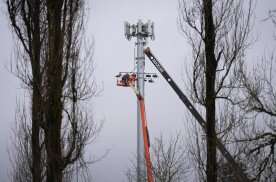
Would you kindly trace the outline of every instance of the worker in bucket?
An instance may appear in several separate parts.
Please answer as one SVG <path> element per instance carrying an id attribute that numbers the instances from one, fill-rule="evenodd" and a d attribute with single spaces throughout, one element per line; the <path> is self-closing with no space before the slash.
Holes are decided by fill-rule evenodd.
<path id="1" fill-rule="evenodd" d="M 122 82 L 124 86 L 128 86 L 128 83 L 130 76 L 127 72 L 126 74 L 122 76 Z"/>

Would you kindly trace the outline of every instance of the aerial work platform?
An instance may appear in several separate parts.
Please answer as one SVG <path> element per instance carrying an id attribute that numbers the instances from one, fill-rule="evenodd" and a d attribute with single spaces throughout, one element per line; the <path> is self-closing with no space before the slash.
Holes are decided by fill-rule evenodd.
<path id="1" fill-rule="evenodd" d="M 154 180 L 152 168 L 152 164 L 150 156 L 150 149 L 149 151 L 150 146 L 150 142 L 148 129 L 147 125 L 146 114 L 144 98 L 139 92 L 136 88 L 136 84 L 137 78 L 136 74 L 132 72 L 120 72 L 117 76 L 116 74 L 117 82 L 117 86 L 128 87 L 132 88 L 134 92 L 137 97 L 139 104 L 142 128 L 143 137 L 144 149 L 145 158 L 146 162 L 147 178 L 148 182 L 154 182 Z M 147 73 L 148 77 L 145 78 L 149 78 L 153 76 L 154 75 L 148 74 Z M 151 79 L 148 80 L 152 80 L 152 77 Z"/>

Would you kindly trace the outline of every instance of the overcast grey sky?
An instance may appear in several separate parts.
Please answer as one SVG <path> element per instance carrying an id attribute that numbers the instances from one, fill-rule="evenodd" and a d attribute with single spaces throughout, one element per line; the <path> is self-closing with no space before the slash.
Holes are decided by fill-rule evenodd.
<path id="1" fill-rule="evenodd" d="M 155 30 L 156 40 L 148 42 L 154 53 L 162 63 L 181 88 L 185 91 L 184 81 L 186 81 L 185 74 L 185 66 L 189 66 L 189 62 L 190 49 L 177 27 L 177 13 L 178 0 L 90 0 L 89 3 L 90 10 L 88 16 L 89 20 L 87 24 L 87 34 L 90 38 L 94 37 L 95 44 L 94 57 L 96 70 L 95 74 L 98 84 L 104 88 L 100 96 L 94 99 L 90 106 L 95 114 L 98 121 L 104 120 L 104 126 L 96 142 L 88 145 L 87 156 L 93 157 L 100 156 L 106 151 L 110 150 L 109 155 L 105 158 L 91 167 L 91 172 L 95 182 L 125 181 L 125 173 L 136 152 L 136 99 L 130 88 L 117 88 L 114 76 L 120 71 L 132 71 L 134 63 L 134 40 L 128 42 L 124 36 L 124 20 L 135 24 L 139 18 L 144 21 L 151 20 L 155 23 Z M 5 8 L 2 2 L 0 6 L 1 11 L 0 22 L 0 59 L 1 57 L 0 66 L 0 117 L 1 121 L 0 134 L 0 182 L 8 181 L 7 175 L 9 166 L 9 159 L 7 149 L 11 142 L 10 138 L 13 124 L 16 102 L 17 98 L 28 101 L 27 94 L 23 94 L 20 83 L 5 67 L 9 65 L 14 48 L 5 12 Z M 185 120 L 186 110 L 176 95 L 163 79 L 160 77 L 155 83 L 146 85 L 146 103 L 148 122 L 151 139 L 158 136 L 162 133 L 165 136 L 171 136 L 180 130 L 184 133 L 188 121 Z M 266 17 L 269 9 L 276 9 L 276 0 L 261 0 L 257 2 L 255 26 L 253 34 L 258 40 L 248 51 L 248 62 L 254 62 L 265 53 L 268 53 L 275 48 L 275 43 L 272 42 L 272 26 L 270 22 L 263 22 L 262 19 Z M 148 60 L 146 63 L 146 70 L 149 72 L 157 72 Z"/>

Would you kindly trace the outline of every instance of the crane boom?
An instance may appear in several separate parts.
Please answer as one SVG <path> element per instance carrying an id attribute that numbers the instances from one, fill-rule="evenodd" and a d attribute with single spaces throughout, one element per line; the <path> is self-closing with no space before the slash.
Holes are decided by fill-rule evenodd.
<path id="1" fill-rule="evenodd" d="M 206 132 L 206 122 L 203 118 L 195 108 L 184 93 L 181 90 L 164 68 L 151 52 L 150 48 L 148 46 L 144 51 L 144 52 L 157 69 L 176 93 L 180 99 L 188 109 L 195 118 L 197 122 L 198 122 L 205 132 Z M 236 162 L 235 160 L 230 153 L 223 144 L 219 138 L 216 138 L 216 144 L 218 149 L 225 158 L 230 165 L 235 175 L 235 176 L 239 182 L 250 182 L 249 178 L 247 176 Z"/>
<path id="2" fill-rule="evenodd" d="M 133 90 L 137 97 L 139 103 L 140 111 L 142 126 L 144 148 L 145 158 L 147 173 L 147 181 L 150 182 L 154 182 L 153 172 L 152 169 L 152 165 L 150 155 L 150 149 L 149 151 L 150 143 L 149 134 L 147 125 L 146 114 L 144 98 L 134 86 L 135 85 L 131 84 L 131 80 L 129 84 L 129 85 Z"/>
<path id="3" fill-rule="evenodd" d="M 149 147 L 150 147 L 150 143 L 148 130 L 146 118 L 145 105 L 143 97 L 136 96 L 138 97 L 138 98 L 141 114 L 142 125 L 143 131 L 144 148 L 145 154 L 146 164 L 147 174 L 147 178 L 148 182 L 154 182 L 152 167 L 152 163 L 151 163 Z"/>
<path id="4" fill-rule="evenodd" d="M 117 84 L 118 86 L 127 87 L 131 87 L 136 95 L 138 100 L 140 113 L 142 130 L 143 139 L 144 149 L 145 160 L 147 177 L 147 182 L 154 182 L 154 179 L 152 165 L 150 155 L 150 149 L 149 151 L 150 146 L 150 142 L 148 129 L 147 125 L 146 114 L 144 98 L 139 91 L 135 86 L 135 82 L 137 81 L 137 75 L 134 73 L 129 72 L 125 72 L 123 76 L 121 71 L 116 77 L 118 78 L 117 80 Z"/>

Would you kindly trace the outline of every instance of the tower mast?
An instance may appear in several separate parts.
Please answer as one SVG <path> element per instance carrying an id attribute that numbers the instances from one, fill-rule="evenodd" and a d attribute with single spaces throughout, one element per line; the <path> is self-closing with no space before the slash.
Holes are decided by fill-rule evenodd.
<path id="1" fill-rule="evenodd" d="M 137 88 L 136 88 L 142 97 L 144 98 L 144 79 L 145 61 L 144 48 L 146 44 L 147 38 L 154 40 L 154 30 L 153 32 L 154 27 L 153 23 L 150 21 L 146 22 L 148 23 L 143 23 L 140 19 L 138 22 L 139 23 L 130 25 L 128 22 L 125 22 L 125 35 L 127 39 L 127 40 L 131 40 L 132 37 L 136 37 L 136 41 L 135 45 L 137 50 L 136 53 L 135 57 L 137 70 L 137 82 L 136 84 Z M 137 182 L 142 182 L 144 177 L 148 176 L 146 174 L 146 166 L 144 149 L 144 145 L 142 125 L 141 117 L 140 113 L 141 113 L 139 105 L 139 101 L 137 101 Z"/>

